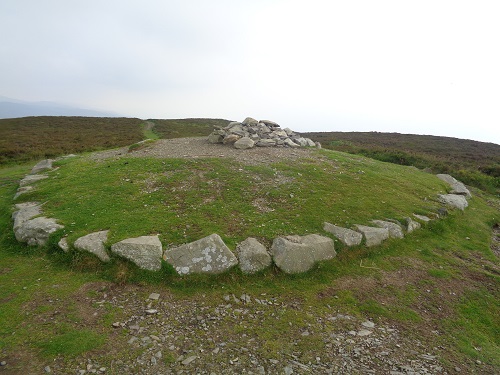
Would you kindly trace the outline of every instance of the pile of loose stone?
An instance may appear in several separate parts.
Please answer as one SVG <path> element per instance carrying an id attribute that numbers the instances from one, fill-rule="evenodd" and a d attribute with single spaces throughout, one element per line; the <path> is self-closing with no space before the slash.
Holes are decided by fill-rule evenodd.
<path id="1" fill-rule="evenodd" d="M 311 234 L 304 236 L 293 235 L 275 238 L 269 250 L 255 238 L 248 238 L 236 246 L 236 256 L 225 244 L 219 235 L 214 234 L 193 242 L 164 250 L 158 236 L 144 236 L 126 239 L 111 245 L 109 251 L 107 245 L 109 231 L 105 230 L 88 234 L 79 238 L 71 245 L 64 236 L 59 240 L 59 247 L 67 253 L 72 249 L 93 254 L 103 262 L 109 262 L 111 254 L 128 259 L 142 269 L 158 272 L 162 266 L 162 261 L 166 261 L 181 275 L 196 273 L 219 274 L 239 264 L 241 271 L 249 274 L 261 271 L 273 263 L 285 273 L 293 274 L 309 271 L 317 262 L 333 259 L 336 255 L 333 239 L 319 234 Z M 432 218 L 414 213 L 413 218 L 408 217 L 404 226 L 396 220 L 372 220 L 374 226 L 356 225 L 352 228 L 344 228 L 325 222 L 323 227 L 324 231 L 332 234 L 346 246 L 359 246 L 364 241 L 366 247 L 379 245 L 388 238 L 403 238 L 405 233 L 411 233 Z M 15 237 L 19 241 L 32 246 L 44 246 L 53 232 L 65 228 L 55 219 L 42 216 L 42 205 L 37 202 L 26 202 L 14 205 L 16 210 L 13 215 Z M 446 206 L 463 210 L 468 206 L 467 198 L 471 197 L 469 190 L 460 182 L 448 175 L 437 175 L 450 186 L 450 194 L 439 195 L 438 199 Z M 37 164 L 29 175 L 22 180 L 15 198 L 34 188 L 34 182 L 50 177 L 41 173 L 52 169 L 52 160 L 46 160 Z M 447 214 L 446 208 L 442 207 L 436 216 L 438 218 Z"/>
<path id="2" fill-rule="evenodd" d="M 208 141 L 213 144 L 220 143 L 232 145 L 238 149 L 249 149 L 255 146 L 260 147 L 290 147 L 294 148 L 301 147 L 320 147 L 320 143 L 314 143 L 311 139 L 303 137 L 288 128 L 282 129 L 277 123 L 267 120 L 262 120 L 258 121 L 248 116 L 243 122 L 231 122 L 225 127 L 216 127 L 212 133 L 208 136 Z"/>

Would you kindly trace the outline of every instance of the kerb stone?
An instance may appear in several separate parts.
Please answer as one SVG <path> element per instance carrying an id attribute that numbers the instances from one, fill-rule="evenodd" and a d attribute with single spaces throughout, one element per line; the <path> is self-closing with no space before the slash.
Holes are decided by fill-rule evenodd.
<path id="1" fill-rule="evenodd" d="M 218 274 L 224 272 L 234 266 L 239 262 L 217 233 L 190 243 L 166 250 L 163 259 L 173 266 L 180 275 L 184 275 L 196 273 Z"/>

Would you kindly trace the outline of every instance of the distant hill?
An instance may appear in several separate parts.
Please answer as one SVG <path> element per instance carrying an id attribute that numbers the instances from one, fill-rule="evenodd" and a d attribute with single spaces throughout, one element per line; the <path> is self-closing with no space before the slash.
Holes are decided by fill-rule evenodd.
<path id="1" fill-rule="evenodd" d="M 500 145 L 483 142 L 447 137 L 393 133 L 369 132 L 313 132 L 301 134 L 321 143 L 324 148 L 367 156 L 379 160 L 404 165 L 411 165 L 421 168 L 426 168 L 435 173 L 448 173 L 468 184 L 476 186 L 497 194 L 500 192 Z"/>
<path id="2" fill-rule="evenodd" d="M 0 118 L 15 118 L 31 116 L 77 116 L 100 117 L 118 117 L 117 113 L 96 110 L 74 107 L 59 103 L 45 101 L 35 102 L 23 101 L 6 97 L 0 96 Z"/>

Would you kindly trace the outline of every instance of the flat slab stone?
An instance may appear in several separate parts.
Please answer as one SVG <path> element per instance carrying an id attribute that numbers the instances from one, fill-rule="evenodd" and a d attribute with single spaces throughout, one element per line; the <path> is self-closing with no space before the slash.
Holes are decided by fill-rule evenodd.
<path id="1" fill-rule="evenodd" d="M 52 159 L 47 159 L 39 162 L 32 168 L 31 173 L 32 174 L 36 174 L 43 171 L 50 170 L 52 169 L 52 165 L 53 161 Z"/>
<path id="2" fill-rule="evenodd" d="M 109 262 L 110 258 L 107 252 L 104 244 L 107 240 L 109 231 L 105 230 L 107 231 L 102 231 L 91 233 L 77 239 L 74 244 L 75 249 L 82 251 L 86 251 L 91 253 L 97 256 L 101 261 L 105 262 Z"/>
<path id="3" fill-rule="evenodd" d="M 389 233 L 389 237 L 401 239 L 404 238 L 404 234 L 403 230 L 401 226 L 395 223 L 387 221 L 377 220 L 372 220 L 372 223 L 378 227 L 388 229 Z"/>
<path id="4" fill-rule="evenodd" d="M 464 195 L 448 194 L 444 194 L 446 195 L 438 195 L 438 200 L 442 203 L 452 207 L 455 208 L 459 209 L 463 211 L 467 206 L 468 208 L 468 202 Z"/>
<path id="5" fill-rule="evenodd" d="M 186 275 L 196 273 L 218 274 L 224 272 L 237 264 L 238 262 L 236 257 L 217 234 L 216 233 L 196 241 L 166 250 L 164 256 L 164 260 L 171 264 L 180 275 Z"/>
<path id="6" fill-rule="evenodd" d="M 21 180 L 19 184 L 20 187 L 22 187 L 30 185 L 38 181 L 45 179 L 49 177 L 48 175 L 41 174 L 38 174 L 34 175 L 28 175 Z"/>
<path id="7" fill-rule="evenodd" d="M 37 245 L 41 246 L 45 245 L 50 235 L 59 229 L 65 228 L 64 226 L 57 224 L 56 220 L 51 218 L 42 217 L 38 217 L 33 219 L 25 221 L 14 230 L 15 235 L 16 239 L 20 242 L 24 242 L 31 246 L 35 246 Z"/>
<path id="8" fill-rule="evenodd" d="M 412 233 L 412 232 L 421 228 L 421 224 L 418 222 L 413 220 L 409 217 L 407 217 L 405 218 L 406 222 L 406 229 L 407 233 Z"/>
<path id="9" fill-rule="evenodd" d="M 430 222 L 431 220 L 430 218 L 424 215 L 414 214 L 413 215 L 414 217 L 419 220 L 425 223 Z"/>
<path id="10" fill-rule="evenodd" d="M 14 230 L 20 226 L 25 222 L 37 216 L 42 214 L 42 211 L 38 202 L 28 202 L 24 203 L 16 204 L 15 207 L 18 210 L 12 213 L 12 218 L 14 221 Z"/>
<path id="11" fill-rule="evenodd" d="M 291 274 L 306 272 L 312 268 L 318 261 L 322 261 L 332 259 L 336 256 L 336 252 L 334 248 L 334 243 L 332 239 L 327 237 L 321 236 L 317 234 L 312 234 L 304 236 L 295 236 L 279 237 L 274 240 L 271 248 L 271 252 L 274 262 L 283 272 Z"/>
<path id="12" fill-rule="evenodd" d="M 236 251 L 239 262 L 239 266 L 243 273 L 250 274 L 260 271 L 270 266 L 272 262 L 271 256 L 267 251 L 265 247 L 259 241 L 254 238 L 249 237 L 244 241 L 238 244 Z"/>
<path id="13" fill-rule="evenodd" d="M 19 196 L 28 192 L 34 189 L 33 186 L 31 186 L 27 185 L 29 186 L 19 187 L 13 199 L 16 200 Z"/>
<path id="14" fill-rule="evenodd" d="M 353 230 L 346 228 L 341 227 L 325 222 L 323 228 L 326 231 L 334 235 L 338 239 L 345 245 L 350 247 L 351 246 L 356 246 L 361 244 L 362 238 L 362 234 Z"/>
<path id="15" fill-rule="evenodd" d="M 366 246 L 368 247 L 380 245 L 383 241 L 389 238 L 389 230 L 386 228 L 379 228 L 361 225 L 355 225 L 355 228 L 361 233 L 362 233 L 365 239 Z"/>
<path id="16" fill-rule="evenodd" d="M 157 271 L 161 269 L 162 251 L 162 245 L 157 236 L 141 236 L 141 237 L 126 239 L 112 245 L 110 250 L 114 253 L 128 259 L 137 265 L 139 268 L 153 271 Z"/>
<path id="17" fill-rule="evenodd" d="M 451 189 L 450 193 L 452 194 L 463 195 L 468 198 L 472 197 L 470 192 L 463 183 L 455 179 L 455 178 L 448 174 L 437 174 L 436 176 L 440 179 L 445 182 L 449 185 Z"/>
<path id="18" fill-rule="evenodd" d="M 65 252 L 69 252 L 70 249 L 69 244 L 67 240 L 67 237 L 62 237 L 58 243 L 59 248 Z"/>

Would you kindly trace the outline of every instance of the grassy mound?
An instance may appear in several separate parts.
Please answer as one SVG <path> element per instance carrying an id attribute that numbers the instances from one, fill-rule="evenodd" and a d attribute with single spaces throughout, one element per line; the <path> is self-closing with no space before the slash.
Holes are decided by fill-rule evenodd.
<path id="1" fill-rule="evenodd" d="M 32 193 L 21 196 L 22 200 L 46 202 L 44 212 L 51 217 L 59 218 L 71 240 L 94 231 L 110 229 L 110 242 L 141 235 L 158 234 L 165 245 L 189 242 L 216 232 L 231 246 L 249 236 L 257 237 L 269 242 L 275 237 L 282 235 L 316 233 L 321 232 L 324 220 L 338 225 L 369 224 L 370 220 L 387 218 L 402 219 L 415 213 L 429 214 L 436 211 L 439 205 L 436 201 L 437 193 L 445 193 L 446 185 L 434 176 L 415 169 L 331 151 L 318 151 L 316 158 L 304 159 L 292 165 L 281 163 L 264 166 L 248 166 L 226 159 L 176 159 L 130 158 L 96 161 L 85 157 L 59 162 L 61 168 L 51 173 L 52 178 L 37 184 L 37 189 Z"/>
<path id="2" fill-rule="evenodd" d="M 144 302 L 152 291 L 161 293 L 164 306 L 187 317 L 178 324 L 184 327 L 227 304 L 225 296 L 246 294 L 276 301 L 268 310 L 253 302 L 260 314 L 247 321 L 242 317 L 221 319 L 207 335 L 224 338 L 229 349 L 247 347 L 249 340 L 256 340 L 262 349 L 251 349 L 257 358 L 294 358 L 303 363 L 314 362 L 316 357 L 326 358 L 333 353 L 317 333 L 336 333 L 342 323 L 327 320 L 336 313 L 349 314 L 361 320 L 372 319 L 379 326 L 395 327 L 402 332 L 395 354 L 408 353 L 418 345 L 439 358 L 439 363 L 450 373 L 459 365 L 463 373 L 498 373 L 500 290 L 497 258 L 490 251 L 491 227 L 500 221 L 499 200 L 474 188 L 469 209 L 451 212 L 445 219 L 437 220 L 402 240 L 386 241 L 379 247 L 342 249 L 334 260 L 321 264 L 310 272 L 299 275 L 286 275 L 271 268 L 258 275 L 244 276 L 236 270 L 213 277 L 197 276 L 186 278 L 160 272 L 157 276 L 133 269 L 130 264 L 113 259 L 106 267 L 77 253 L 69 267 L 60 250 L 30 248 L 15 242 L 10 211 L 19 179 L 30 170 L 31 164 L 0 168 L 0 353 L 12 372 L 39 373 L 48 364 L 63 373 L 70 373 L 90 358 L 109 369 L 118 361 L 138 357 L 130 348 L 127 330 L 113 328 L 112 324 L 143 313 Z M 323 220 L 346 226 L 356 223 L 367 224 L 369 220 L 390 217 L 398 219 L 415 213 L 430 214 L 437 208 L 436 195 L 447 187 L 434 176 L 418 170 L 338 152 L 322 150 L 314 157 L 290 165 L 283 163 L 258 167 L 239 164 L 227 159 L 146 159 L 130 158 L 96 161 L 83 156 L 62 161 L 58 170 L 50 172 L 51 178 L 38 183 L 36 191 L 19 199 L 45 201 L 44 212 L 61 220 L 70 239 L 101 229 L 110 229 L 111 242 L 132 236 L 159 233 L 164 245 L 191 241 L 213 232 L 219 233 L 231 246 L 250 235 L 269 240 L 278 235 L 321 232 Z M 196 343 L 182 348 L 210 348 L 203 331 L 196 329 Z M 166 365 L 170 366 L 181 353 L 162 345 Z M 229 362 L 232 352 L 219 360 Z M 135 284 L 107 283 L 111 280 Z M 312 333 L 308 336 L 302 336 L 303 329 Z M 345 331 L 353 329 L 348 321 Z M 71 345 L 76 340 L 83 345 Z"/>

